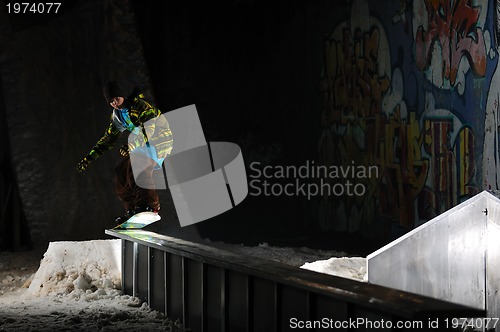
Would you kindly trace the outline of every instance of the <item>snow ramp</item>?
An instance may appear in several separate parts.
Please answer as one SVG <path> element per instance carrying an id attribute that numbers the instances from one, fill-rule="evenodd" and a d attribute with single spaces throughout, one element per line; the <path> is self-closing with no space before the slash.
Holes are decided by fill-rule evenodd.
<path id="1" fill-rule="evenodd" d="M 498 320 L 500 316 L 500 298 L 498 293 L 500 282 L 500 197 L 498 192 L 484 191 L 440 215 L 369 255 L 367 259 L 368 283 L 379 285 L 485 310 L 489 319 L 476 321 L 476 327 L 483 327 L 488 323 L 488 327 L 500 331 Z"/>

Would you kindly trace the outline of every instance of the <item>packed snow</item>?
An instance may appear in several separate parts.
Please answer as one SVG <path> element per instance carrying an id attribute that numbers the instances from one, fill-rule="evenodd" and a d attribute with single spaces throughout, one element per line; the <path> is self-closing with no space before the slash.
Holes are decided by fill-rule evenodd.
<path id="1" fill-rule="evenodd" d="M 104 298 L 114 298 L 119 295 L 119 291 L 121 284 L 121 240 L 102 240 L 79 242 L 51 242 L 38 270 L 33 279 L 27 291 L 27 295 L 34 296 L 58 295 L 86 301 Z"/>
<path id="2" fill-rule="evenodd" d="M 80 242 L 52 242 L 49 246 L 35 274 L 33 261 L 22 255 L 15 255 L 11 253 L 0 253 L 1 262 L 0 315 L 0 331 L 178 331 L 182 331 L 180 324 L 165 317 L 162 313 L 153 310 L 136 298 L 123 294 L 121 290 L 121 247 L 120 240 L 96 240 Z"/>
<path id="3" fill-rule="evenodd" d="M 183 331 L 181 323 L 168 318 L 158 311 L 153 310 L 136 298 L 123 294 L 121 290 L 121 243 L 119 239 L 76 242 L 52 242 L 40 261 L 41 253 L 14 253 L 0 252 L 0 331 L 177 331 Z M 297 266 L 314 271 L 360 280 L 366 280 L 366 260 L 360 257 L 346 258 L 345 253 L 316 250 L 305 248 L 291 248 L 273 247 L 265 243 L 252 247 L 217 244 L 211 244 L 235 252 L 252 255 Z"/>
<path id="4" fill-rule="evenodd" d="M 321 260 L 309 263 L 306 263 L 300 267 L 302 268 L 322 273 L 335 275 L 346 278 L 353 279 L 360 281 L 367 281 L 366 266 L 366 259 L 361 257 L 344 257 L 336 258 L 338 257 L 333 257 L 326 260 Z"/>
<path id="5" fill-rule="evenodd" d="M 321 250 L 304 247 L 276 247 L 264 242 L 256 246 L 248 246 L 220 243 L 211 243 L 217 248 L 253 257 L 259 257 L 318 272 L 366 282 L 366 259 L 362 257 L 348 257 L 348 253 L 341 251 Z"/>

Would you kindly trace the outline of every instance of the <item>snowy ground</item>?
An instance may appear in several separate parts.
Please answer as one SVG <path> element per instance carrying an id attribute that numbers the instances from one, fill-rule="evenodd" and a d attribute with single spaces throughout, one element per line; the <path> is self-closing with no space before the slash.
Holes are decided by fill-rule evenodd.
<path id="1" fill-rule="evenodd" d="M 81 242 L 55 242 L 50 244 L 45 254 L 34 252 L 10 253 L 0 251 L 0 331 L 183 331 L 178 322 L 173 322 L 161 313 L 150 309 L 145 303 L 141 303 L 135 298 L 122 294 L 120 290 L 120 240 L 96 240 Z M 316 250 L 305 248 L 278 248 L 264 244 L 254 247 L 237 246 L 214 243 L 214 246 L 231 251 L 265 258 L 325 273 L 338 275 L 359 280 L 365 280 L 366 263 L 364 258 L 345 258 L 345 253 Z"/>
<path id="2" fill-rule="evenodd" d="M 176 323 L 166 318 L 160 313 L 149 308 L 135 298 L 122 294 L 120 290 L 120 240 L 101 240 L 81 242 L 52 242 L 40 263 L 37 253 L 0 253 L 0 331 L 183 331 Z"/>
<path id="3" fill-rule="evenodd" d="M 249 256 L 255 257 L 255 256 L 299 267 L 310 270 L 327 274 L 335 275 L 360 281 L 366 281 L 366 259 L 362 257 L 348 257 L 347 253 L 343 252 L 324 250 L 320 250 L 303 247 L 276 247 L 270 246 L 266 243 L 261 243 L 260 245 L 251 247 L 225 244 L 223 243 L 212 243 L 213 246 L 226 250 Z"/>

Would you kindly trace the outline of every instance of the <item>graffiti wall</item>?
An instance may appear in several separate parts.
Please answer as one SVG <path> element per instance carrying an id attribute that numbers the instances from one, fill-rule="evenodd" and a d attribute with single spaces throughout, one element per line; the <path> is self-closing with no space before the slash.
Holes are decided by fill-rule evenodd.
<path id="1" fill-rule="evenodd" d="M 342 231 L 377 230 L 386 236 L 412 229 L 484 189 L 500 189 L 499 121 L 500 75 L 497 71 L 498 51 L 496 47 L 496 2 L 484 0 L 471 1 L 457 0 L 414 0 L 386 1 L 382 7 L 379 1 L 355 0 L 352 4 L 350 17 L 324 35 L 324 64 L 319 87 L 322 98 L 321 126 L 322 130 L 318 145 L 318 161 L 325 165 L 345 165 L 353 163 L 369 166 L 377 165 L 380 176 L 376 179 L 370 179 L 369 190 L 363 197 L 321 197 L 319 204 L 321 229 Z"/>

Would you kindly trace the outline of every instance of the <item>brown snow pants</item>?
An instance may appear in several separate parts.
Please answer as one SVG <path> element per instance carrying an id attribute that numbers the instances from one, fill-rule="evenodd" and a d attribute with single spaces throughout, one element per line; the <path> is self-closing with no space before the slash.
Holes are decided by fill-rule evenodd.
<path id="1" fill-rule="evenodd" d="M 130 157 L 125 157 L 118 165 L 115 170 L 116 177 L 115 178 L 115 186 L 117 195 L 124 204 L 126 211 L 133 210 L 138 207 L 149 207 L 155 210 L 159 210 L 160 206 L 158 195 L 154 189 L 147 189 L 139 187 L 135 182 L 131 164 Z M 147 187 L 152 188 L 153 181 L 152 176 L 154 163 L 151 159 L 151 165 L 147 167 L 145 171 L 141 173 L 141 182 L 144 183 L 144 180 L 152 185 Z"/>

